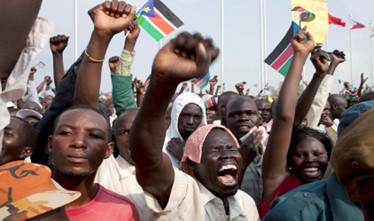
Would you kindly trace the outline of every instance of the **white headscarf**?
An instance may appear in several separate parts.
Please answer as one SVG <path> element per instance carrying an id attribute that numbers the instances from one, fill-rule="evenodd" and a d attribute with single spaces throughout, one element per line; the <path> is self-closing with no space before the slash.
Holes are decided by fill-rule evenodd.
<path id="1" fill-rule="evenodd" d="M 171 138 L 178 138 L 183 140 L 183 139 L 178 129 L 178 122 L 179 116 L 184 107 L 188 104 L 192 103 L 197 105 L 201 108 L 202 112 L 202 117 L 200 125 L 198 127 L 204 126 L 207 125 L 206 116 L 206 112 L 204 102 L 201 97 L 200 97 L 196 94 L 188 92 L 184 92 L 178 96 L 175 100 L 172 107 L 171 116 L 171 122 L 169 127 L 166 132 L 166 135 L 163 148 L 163 152 L 165 152 L 169 157 L 172 162 L 173 166 L 179 168 L 179 161 L 176 159 L 174 157 L 166 148 Z"/>

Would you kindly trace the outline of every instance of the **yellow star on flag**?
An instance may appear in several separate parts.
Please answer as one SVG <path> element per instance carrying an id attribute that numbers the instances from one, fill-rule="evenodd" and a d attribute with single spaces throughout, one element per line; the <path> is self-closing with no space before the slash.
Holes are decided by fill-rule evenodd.
<path id="1" fill-rule="evenodd" d="M 147 13 L 151 10 L 149 7 L 146 7 L 146 9 L 145 7 L 143 11 Z"/>

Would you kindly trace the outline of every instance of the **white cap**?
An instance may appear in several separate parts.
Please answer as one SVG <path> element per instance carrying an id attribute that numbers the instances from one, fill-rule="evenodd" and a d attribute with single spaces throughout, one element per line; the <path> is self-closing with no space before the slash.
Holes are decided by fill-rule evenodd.
<path id="1" fill-rule="evenodd" d="M 38 118 L 40 120 L 42 117 L 43 116 L 39 113 L 33 110 L 27 109 L 22 109 L 18 111 L 17 110 L 16 117 L 18 117 L 24 119 L 30 116 L 32 116 Z"/>

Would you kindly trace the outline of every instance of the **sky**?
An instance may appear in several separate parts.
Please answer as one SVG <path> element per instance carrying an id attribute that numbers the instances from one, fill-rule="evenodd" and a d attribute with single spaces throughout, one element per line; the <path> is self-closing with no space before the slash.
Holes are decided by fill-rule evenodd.
<path id="1" fill-rule="evenodd" d="M 163 2 L 186 24 L 162 40 L 164 45 L 182 31 L 188 31 L 192 33 L 199 32 L 204 36 L 213 38 L 216 46 L 221 49 L 220 57 L 211 65 L 210 71 L 211 75 L 218 75 L 219 81 L 221 85 L 222 73 L 226 90 L 235 90 L 234 84 L 243 81 L 247 82 L 247 88 L 256 84 L 261 85 L 261 69 L 263 62 L 261 55 L 260 20 L 260 0 L 241 1 L 237 0 L 224 1 L 222 10 L 221 1 L 215 0 L 163 0 Z M 361 73 L 368 77 L 368 84 L 373 84 L 371 54 L 374 54 L 373 46 L 371 47 L 370 37 L 369 22 L 374 20 L 374 14 L 372 10 L 374 6 L 374 0 L 327 0 L 328 11 L 336 17 L 342 18 L 347 24 L 345 28 L 333 25 L 329 25 L 329 32 L 324 49 L 331 51 L 338 49 L 345 52 L 347 61 L 339 66 L 336 71 L 334 84 L 332 88 L 332 93 L 338 93 L 344 86 L 337 81 L 350 81 L 352 63 L 353 84 L 358 87 Z M 87 45 L 93 29 L 93 25 L 87 13 L 90 8 L 102 2 L 98 0 L 77 0 L 77 17 L 76 21 L 78 32 L 74 34 L 74 0 L 44 0 L 38 16 L 46 18 L 54 24 L 52 35 L 64 34 L 70 36 L 69 44 L 64 53 L 64 65 L 67 70 L 75 60 L 75 46 L 79 55 Z M 291 0 L 262 0 L 265 2 L 266 26 L 266 45 L 265 58 L 276 47 L 287 31 L 291 22 Z M 146 32 L 142 30 L 135 49 L 136 55 L 132 70 L 134 76 L 144 81 L 150 73 L 153 60 L 161 45 L 151 38 Z M 120 55 L 124 42 L 124 35 L 120 33 L 113 38 L 108 49 L 103 67 L 102 74 L 101 91 L 106 92 L 111 91 L 111 85 L 110 74 L 107 61 L 111 56 Z M 39 68 L 35 77 L 36 83 L 41 82 L 45 75 L 53 76 L 52 56 L 48 44 L 36 58 L 34 64 L 42 61 L 47 65 L 44 69 Z M 266 65 L 267 83 L 278 88 L 284 77 Z M 358 29 L 351 31 L 352 50 L 350 54 L 349 14 L 355 20 L 367 26 L 365 29 Z M 309 60 L 304 67 L 303 79 L 308 81 L 313 77 L 314 69 Z M 139 9 L 147 0 L 132 0 L 127 2 L 135 6 Z M 374 45 L 374 37 L 371 40 Z"/>

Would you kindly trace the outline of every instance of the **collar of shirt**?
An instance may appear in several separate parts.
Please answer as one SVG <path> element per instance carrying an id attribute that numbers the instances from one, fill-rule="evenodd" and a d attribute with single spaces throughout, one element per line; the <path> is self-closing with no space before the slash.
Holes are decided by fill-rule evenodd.
<path id="1" fill-rule="evenodd" d="M 116 159 L 116 160 L 118 164 L 119 169 L 118 170 L 118 174 L 119 174 L 121 179 L 124 179 L 128 177 L 129 176 L 135 176 L 135 166 L 134 166 L 127 162 L 124 158 L 119 155 L 118 156 Z"/>
<path id="2" fill-rule="evenodd" d="M 199 181 L 196 180 L 199 186 L 201 195 L 200 199 L 205 208 L 206 211 L 209 210 L 209 207 L 215 207 L 214 210 L 218 213 L 220 212 L 225 214 L 226 216 L 225 212 L 224 205 L 222 200 L 216 196 L 199 182 Z M 234 196 L 232 196 L 228 197 L 230 213 L 228 220 L 232 220 L 236 217 L 240 216 L 244 217 L 248 216 L 244 213 L 243 213 L 242 209 L 240 206 L 234 195 Z"/>

